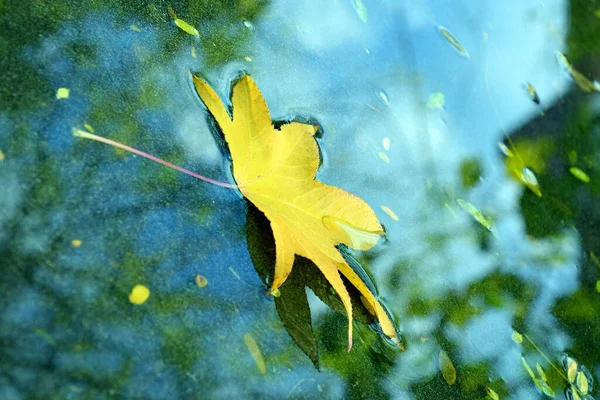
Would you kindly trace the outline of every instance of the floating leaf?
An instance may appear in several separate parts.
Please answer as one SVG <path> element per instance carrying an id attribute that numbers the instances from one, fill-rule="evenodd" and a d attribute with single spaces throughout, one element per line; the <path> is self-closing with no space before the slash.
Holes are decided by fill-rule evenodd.
<path id="1" fill-rule="evenodd" d="M 185 32 L 193 36 L 199 36 L 199 32 L 195 27 L 183 20 L 177 17 L 176 13 L 175 12 L 171 6 L 168 6 L 168 11 L 171 18 L 177 27 L 178 27 Z"/>
<path id="2" fill-rule="evenodd" d="M 540 104 L 540 99 L 536 90 L 529 82 L 527 83 L 526 84 L 526 90 L 531 99 L 537 104 Z"/>
<path id="3" fill-rule="evenodd" d="M 588 380 L 585 374 L 581 371 L 577 373 L 576 383 L 577 387 L 581 393 L 581 394 L 586 395 L 587 395 L 589 388 Z"/>
<path id="4" fill-rule="evenodd" d="M 384 161 L 384 162 L 389 164 L 390 162 L 390 160 L 388 156 L 383 152 L 379 152 L 378 155 L 380 159 Z"/>
<path id="5" fill-rule="evenodd" d="M 523 335 L 516 331 L 513 331 L 512 336 L 511 335 L 512 340 L 519 344 L 521 344 L 523 340 Z"/>
<path id="6" fill-rule="evenodd" d="M 430 95 L 428 100 L 427 103 L 428 108 L 433 109 L 441 109 L 444 107 L 445 103 L 445 98 L 443 93 L 439 92 L 435 92 Z"/>
<path id="7" fill-rule="evenodd" d="M 77 239 L 75 239 L 71 241 L 71 245 L 74 247 L 80 247 L 82 243 L 82 241 Z"/>
<path id="8" fill-rule="evenodd" d="M 357 14 L 363 23 L 367 23 L 368 16 L 366 7 L 362 1 L 363 0 L 352 0 L 352 4 Z"/>
<path id="9" fill-rule="evenodd" d="M 576 167 L 571 167 L 570 169 L 570 173 L 575 177 L 581 181 L 587 183 L 591 182 L 589 177 L 585 172 L 580 169 Z"/>
<path id="10" fill-rule="evenodd" d="M 543 370 L 542 366 L 538 363 L 536 363 L 536 367 L 537 371 L 540 376 L 541 379 L 545 382 L 547 381 L 547 377 L 544 370 Z"/>
<path id="11" fill-rule="evenodd" d="M 448 355 L 444 350 L 440 350 L 438 359 L 439 363 L 439 367 L 445 380 L 449 385 L 453 385 L 456 380 L 456 371 L 454 366 Z"/>
<path id="12" fill-rule="evenodd" d="M 56 93 L 56 98 L 59 99 L 68 99 L 70 94 L 70 89 L 61 87 L 61 88 L 58 89 Z"/>
<path id="13" fill-rule="evenodd" d="M 600 84 L 596 81 L 592 81 L 586 77 L 572 66 L 567 59 L 562 53 L 557 51 L 556 56 L 557 60 L 562 68 L 571 76 L 579 88 L 585 92 L 600 91 Z"/>
<path id="14" fill-rule="evenodd" d="M 469 58 L 469 55 L 467 51 L 454 36 L 449 30 L 442 26 L 438 26 L 437 28 L 444 38 L 452 47 L 457 53 L 466 58 Z"/>
<path id="15" fill-rule="evenodd" d="M 492 389 L 488 387 L 486 387 L 486 392 L 488 396 L 491 400 L 500 400 L 500 398 L 498 394 Z"/>
<path id="16" fill-rule="evenodd" d="M 264 359 L 260 350 L 257 343 L 251 334 L 247 333 L 244 336 L 244 341 L 247 348 L 255 362 L 257 367 L 262 375 L 266 374 L 266 368 Z"/>
<path id="17" fill-rule="evenodd" d="M 569 365 L 567 371 L 567 376 L 570 383 L 574 383 L 577 375 L 577 370 L 578 368 L 577 363 L 576 361 L 572 361 Z"/>
<path id="18" fill-rule="evenodd" d="M 4 161 L 5 159 L 5 155 L 3 151 L 1 149 L 0 152 L 0 161 Z"/>
<path id="19" fill-rule="evenodd" d="M 195 281 L 198 287 L 202 288 L 207 286 L 208 285 L 208 281 L 207 278 L 202 275 L 198 274 L 195 278 Z"/>
<path id="20" fill-rule="evenodd" d="M 141 32 L 141 29 L 136 25 L 132 24 L 131 26 L 130 24 L 130 29 L 136 32 Z"/>
<path id="21" fill-rule="evenodd" d="M 382 145 L 384 149 L 384 150 L 388 151 L 390 148 L 390 138 L 388 137 L 386 137 L 382 139 Z"/>
<path id="22" fill-rule="evenodd" d="M 457 199 L 457 202 L 461 208 L 471 215 L 474 219 L 491 232 L 492 229 L 492 222 L 491 218 L 486 218 L 478 208 L 472 204 L 466 201 L 461 199 Z"/>
<path id="23" fill-rule="evenodd" d="M 274 277 L 271 283 L 271 292 L 280 287 L 290 274 L 296 256 L 306 257 L 314 262 L 335 289 L 344 304 L 348 317 L 348 344 L 350 349 L 352 341 L 352 302 L 340 273 L 362 294 L 376 312 L 377 318 L 386 336 L 397 341 L 397 331 L 391 319 L 378 300 L 347 262 L 336 247 L 342 243 L 351 247 L 359 243 L 362 250 L 367 249 L 375 243 L 365 242 L 365 233 L 384 233 L 373 211 L 363 200 L 341 189 L 314 180 L 319 163 L 319 151 L 314 136 L 318 127 L 298 122 L 285 123 L 278 128 L 273 126 L 265 100 L 253 80 L 247 74 L 233 85 L 232 95 L 233 117 L 229 112 L 212 88 L 198 77 L 193 78 L 196 90 L 223 132 L 232 158 L 234 178 L 242 194 L 261 211 L 270 221 L 276 245 L 276 261 Z M 338 229 L 343 225 L 354 229 Z"/>
<path id="24" fill-rule="evenodd" d="M 394 221 L 398 221 L 399 219 L 395 212 L 391 209 L 389 207 L 385 206 L 382 205 L 381 208 L 384 212 L 390 216 Z"/>
<path id="25" fill-rule="evenodd" d="M 143 304 L 148 298 L 150 294 L 150 291 L 146 286 L 137 284 L 132 290 L 129 296 L 129 299 L 131 303 L 136 304 Z"/>

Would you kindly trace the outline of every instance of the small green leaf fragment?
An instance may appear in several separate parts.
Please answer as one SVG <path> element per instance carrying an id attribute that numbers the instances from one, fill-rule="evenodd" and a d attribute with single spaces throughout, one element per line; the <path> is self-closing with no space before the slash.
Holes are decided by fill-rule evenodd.
<path id="1" fill-rule="evenodd" d="M 271 294 L 274 296 L 272 297 L 276 297 L 276 298 L 281 296 L 281 292 L 279 288 L 275 289 Z"/>
<path id="2" fill-rule="evenodd" d="M 570 383 L 574 383 L 576 378 L 578 366 L 576 361 L 572 361 L 569 365 L 567 371 L 567 376 Z"/>
<path id="3" fill-rule="evenodd" d="M 199 36 L 199 31 L 194 27 L 180 18 L 175 18 L 174 21 L 175 25 L 185 32 L 193 36 Z"/>
<path id="4" fill-rule="evenodd" d="M 208 281 L 207 278 L 202 275 L 198 274 L 197 274 L 195 278 L 195 281 L 198 287 L 203 288 L 207 286 L 208 285 Z"/>
<path id="5" fill-rule="evenodd" d="M 0 161 L 4 161 L 5 159 L 5 155 L 1 149 L 0 151 Z"/>
<path id="6" fill-rule="evenodd" d="M 570 170 L 571 174 L 578 179 L 583 182 L 588 183 L 590 182 L 590 178 L 589 177 L 585 172 L 580 169 L 576 167 L 571 167 Z"/>
<path id="7" fill-rule="evenodd" d="M 445 103 L 445 98 L 443 93 L 439 92 L 435 92 L 430 95 L 428 100 L 427 103 L 428 108 L 433 109 L 441 109 L 444 107 Z"/>
<path id="8" fill-rule="evenodd" d="M 255 362 L 257 367 L 262 375 L 266 374 L 266 368 L 264 359 L 260 350 L 257 343 L 250 333 L 246 333 L 244 336 L 244 341 L 248 350 Z"/>
<path id="9" fill-rule="evenodd" d="M 503 143 L 501 142 L 497 142 L 498 146 L 502 152 L 504 154 L 508 157 L 512 158 L 514 155 L 512 151 Z"/>
<path id="10" fill-rule="evenodd" d="M 589 385 L 588 380 L 585 374 L 581 371 L 577 373 L 576 383 L 577 387 L 581 393 L 581 394 L 586 395 L 588 394 L 589 389 Z"/>
<path id="11" fill-rule="evenodd" d="M 466 58 L 469 58 L 469 54 L 467 51 L 454 36 L 449 30 L 442 26 L 438 26 L 438 30 L 442 35 L 447 42 L 452 46 L 457 53 Z"/>
<path id="12" fill-rule="evenodd" d="M 596 290 L 599 294 L 600 292 L 600 280 L 597 280 L 596 283 Z"/>
<path id="13" fill-rule="evenodd" d="M 492 389 L 488 387 L 486 387 L 487 396 L 492 400 L 500 400 L 500 398 L 498 394 Z"/>
<path id="14" fill-rule="evenodd" d="M 536 379 L 534 372 L 531 369 L 523 356 L 522 357 L 522 362 L 525 368 L 529 374 L 531 378 L 535 381 Z"/>
<path id="15" fill-rule="evenodd" d="M 471 215 L 474 219 L 491 232 L 492 229 L 492 221 L 490 218 L 486 218 L 478 208 L 472 204 L 462 199 L 457 199 L 457 202 L 461 208 Z"/>
<path id="16" fill-rule="evenodd" d="M 511 337 L 513 341 L 519 344 L 521 344 L 523 341 L 523 335 L 516 331 L 513 331 L 512 335 Z"/>
<path id="17" fill-rule="evenodd" d="M 383 152 L 379 152 L 378 155 L 381 160 L 388 164 L 390 163 L 390 160 L 388 156 Z"/>
<path id="18" fill-rule="evenodd" d="M 440 350 L 438 359 L 439 363 L 439 367 L 441 372 L 444 379 L 449 385 L 453 385 L 456 380 L 456 371 L 454 366 L 448 355 L 444 350 Z"/>
<path id="19" fill-rule="evenodd" d="M 542 380 L 545 382 L 547 381 L 547 378 L 545 372 L 542 367 L 539 363 L 536 363 L 536 369 Z"/>
<path id="20" fill-rule="evenodd" d="M 61 88 L 58 89 L 56 93 L 56 98 L 59 99 L 68 99 L 70 94 L 70 89 L 61 87 Z"/>
<path id="21" fill-rule="evenodd" d="M 130 27 L 130 29 L 136 32 L 141 32 L 141 30 L 137 25 L 131 24 Z"/>
<path id="22" fill-rule="evenodd" d="M 358 16 L 361 20 L 363 23 L 367 23 L 368 17 L 367 11 L 366 7 L 362 1 L 363 0 L 353 0 L 352 3 L 355 10 Z"/>

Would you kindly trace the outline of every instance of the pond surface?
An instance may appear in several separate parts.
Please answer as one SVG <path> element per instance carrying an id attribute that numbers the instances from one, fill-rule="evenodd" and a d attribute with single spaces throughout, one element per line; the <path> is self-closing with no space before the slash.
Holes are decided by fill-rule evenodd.
<path id="1" fill-rule="evenodd" d="M 1 2 L 0 159 L 0 399 L 141 398 L 145 399 L 222 398 L 516 399 L 597 397 L 596 381 L 600 373 L 600 84 L 600 3 L 591 1 L 331 1 L 102 1 L 33 0 Z M 232 183 L 231 160 L 218 129 L 195 92 L 191 72 L 205 78 L 226 103 L 234 80 L 246 72 L 256 81 L 275 121 L 311 121 L 319 125 L 322 162 L 316 179 L 358 195 L 372 207 L 387 233 L 369 252 L 350 251 L 375 282 L 382 303 L 394 317 L 406 349 L 391 345 L 378 330 L 354 321 L 354 347 L 347 353 L 347 315 L 333 310 L 307 289 L 318 356 L 309 358 L 289 334 L 261 277 L 255 251 L 274 248 L 268 223 L 252 224 L 256 212 L 237 190 L 212 185 L 114 147 L 73 136 L 73 128 L 123 143 L 215 180 Z"/>

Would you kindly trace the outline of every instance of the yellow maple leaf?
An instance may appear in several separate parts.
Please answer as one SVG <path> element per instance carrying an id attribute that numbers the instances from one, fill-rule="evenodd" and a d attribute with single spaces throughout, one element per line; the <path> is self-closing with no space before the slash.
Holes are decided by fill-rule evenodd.
<path id="1" fill-rule="evenodd" d="M 216 93 L 206 82 L 195 76 L 193 80 L 197 93 L 219 125 L 225 137 L 232 158 L 234 178 L 241 193 L 269 218 L 276 246 L 276 265 L 270 292 L 274 291 L 282 285 L 290 273 L 296 254 L 312 260 L 337 292 L 343 303 L 348 316 L 348 351 L 352 345 L 352 307 L 350 297 L 342 279 L 340 273 L 357 288 L 375 314 L 385 335 L 397 342 L 397 332 L 390 317 L 376 297 L 348 264 L 336 246 L 342 243 L 356 250 L 366 250 L 374 246 L 383 233 L 383 229 L 371 207 L 358 197 L 342 189 L 314 180 L 319 164 L 319 151 L 314 135 L 317 130 L 316 126 L 295 122 L 285 124 L 278 128 L 274 127 L 265 101 L 256 83 L 246 74 L 234 85 L 231 100 L 233 108 L 232 117 Z"/>

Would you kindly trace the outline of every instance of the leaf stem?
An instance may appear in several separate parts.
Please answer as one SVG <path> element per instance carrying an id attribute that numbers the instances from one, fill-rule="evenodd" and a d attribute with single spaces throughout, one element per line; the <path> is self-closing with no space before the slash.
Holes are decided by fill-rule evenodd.
<path id="1" fill-rule="evenodd" d="M 74 136 L 89 139 L 108 144 L 115 147 L 125 150 L 149 159 L 168 167 L 179 171 L 209 183 L 219 186 L 233 189 L 238 187 L 235 185 L 218 181 L 212 179 L 198 174 L 163 160 L 149 154 L 128 146 L 109 139 L 92 134 L 73 127 L 72 132 Z"/>

